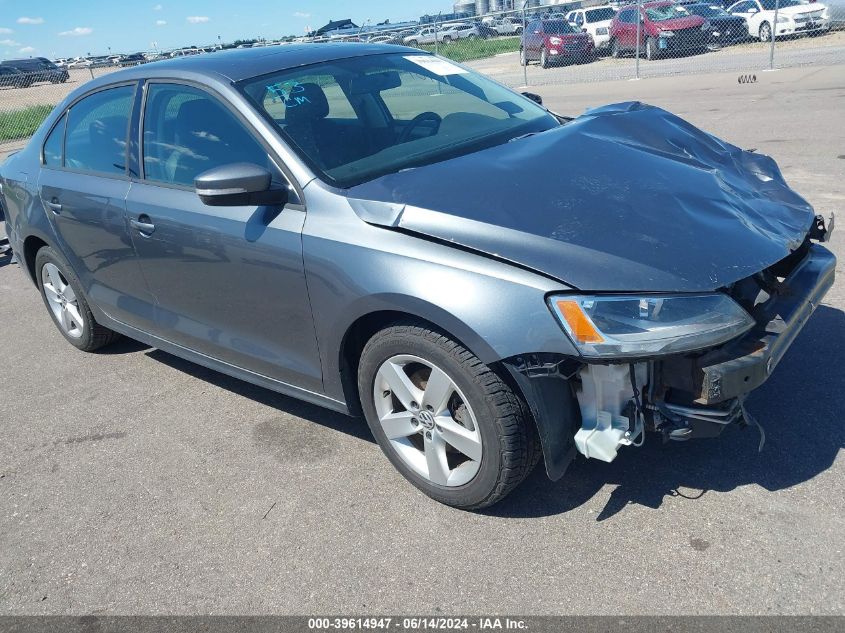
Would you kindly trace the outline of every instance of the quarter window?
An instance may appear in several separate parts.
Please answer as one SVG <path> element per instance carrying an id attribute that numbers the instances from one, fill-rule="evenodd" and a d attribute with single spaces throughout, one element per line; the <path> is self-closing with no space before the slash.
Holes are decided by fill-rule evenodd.
<path id="1" fill-rule="evenodd" d="M 265 149 L 252 136 L 234 114 L 206 92 L 189 86 L 173 84 L 152 84 L 148 91 L 145 109 L 143 135 L 143 155 L 145 178 L 152 181 L 192 187 L 196 176 L 209 169 L 231 163 L 248 162 L 275 170 Z"/>
<path id="2" fill-rule="evenodd" d="M 44 164 L 49 167 L 61 167 L 63 162 L 63 151 L 62 153 L 67 117 L 65 113 L 54 127 L 45 141 L 43 150 Z"/>
<path id="3" fill-rule="evenodd" d="M 69 168 L 108 174 L 125 174 L 126 142 L 135 86 L 131 85 L 99 91 L 83 99 L 71 107 L 68 115 L 64 165 Z"/>

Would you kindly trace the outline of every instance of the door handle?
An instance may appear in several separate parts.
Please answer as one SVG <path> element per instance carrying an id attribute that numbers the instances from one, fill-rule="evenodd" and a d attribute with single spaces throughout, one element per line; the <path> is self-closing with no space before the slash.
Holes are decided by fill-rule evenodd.
<path id="1" fill-rule="evenodd" d="M 155 230 L 155 226 L 147 215 L 143 214 L 137 220 L 133 219 L 130 220 L 130 225 L 141 233 L 141 234 L 148 235 L 152 234 Z"/>
<path id="2" fill-rule="evenodd" d="M 53 198 L 51 201 L 47 202 L 47 206 L 51 209 L 52 212 L 56 214 L 60 214 L 62 210 L 62 205 L 59 203 L 57 198 Z"/>

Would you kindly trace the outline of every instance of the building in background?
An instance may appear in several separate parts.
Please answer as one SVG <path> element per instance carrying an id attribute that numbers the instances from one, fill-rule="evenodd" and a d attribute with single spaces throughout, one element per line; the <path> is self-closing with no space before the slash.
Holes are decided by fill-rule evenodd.
<path id="1" fill-rule="evenodd" d="M 483 15 L 497 12 L 518 10 L 522 9 L 523 0 L 460 0 L 454 4 L 454 9 L 455 14 L 473 15 Z M 546 6 L 561 5 L 568 5 L 573 4 L 573 0 L 527 0 L 526 9 L 535 9 Z"/>

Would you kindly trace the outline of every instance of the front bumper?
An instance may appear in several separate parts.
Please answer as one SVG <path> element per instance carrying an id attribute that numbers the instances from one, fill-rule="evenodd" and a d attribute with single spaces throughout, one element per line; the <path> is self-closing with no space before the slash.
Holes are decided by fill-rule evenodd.
<path id="1" fill-rule="evenodd" d="M 836 257 L 820 245 L 812 244 L 806 255 L 777 287 L 777 294 L 759 308 L 759 312 L 754 315 L 758 325 L 743 336 L 719 348 L 691 359 L 687 357 L 670 358 L 660 363 L 663 385 L 687 394 L 693 402 L 700 405 L 715 405 L 744 395 L 763 384 L 778 364 L 822 299 L 834 282 Z"/>
<path id="2" fill-rule="evenodd" d="M 808 33 L 816 33 L 826 31 L 830 29 L 830 21 L 827 17 L 806 22 L 796 22 L 792 21 L 785 23 L 778 24 L 776 31 L 778 36 L 796 35 Z"/>

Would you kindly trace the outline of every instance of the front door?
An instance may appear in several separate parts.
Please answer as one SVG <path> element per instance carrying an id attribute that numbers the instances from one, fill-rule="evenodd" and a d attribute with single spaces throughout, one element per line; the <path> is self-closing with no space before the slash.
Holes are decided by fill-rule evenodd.
<path id="1" fill-rule="evenodd" d="M 292 203 L 281 209 L 261 206 L 213 207 L 202 204 L 192 185 L 197 174 L 220 165 L 242 162 L 254 163 L 270 169 L 280 183 L 288 184 L 268 153 L 236 115 L 213 96 L 195 87 L 171 83 L 155 83 L 148 85 L 143 125 L 143 180 L 134 183 L 127 199 L 127 214 L 133 226 L 131 233 L 144 275 L 157 303 L 155 334 L 164 339 L 261 375 L 316 391 L 322 391 L 322 377 L 303 265 L 301 234 L 305 213 L 292 190 Z"/>

